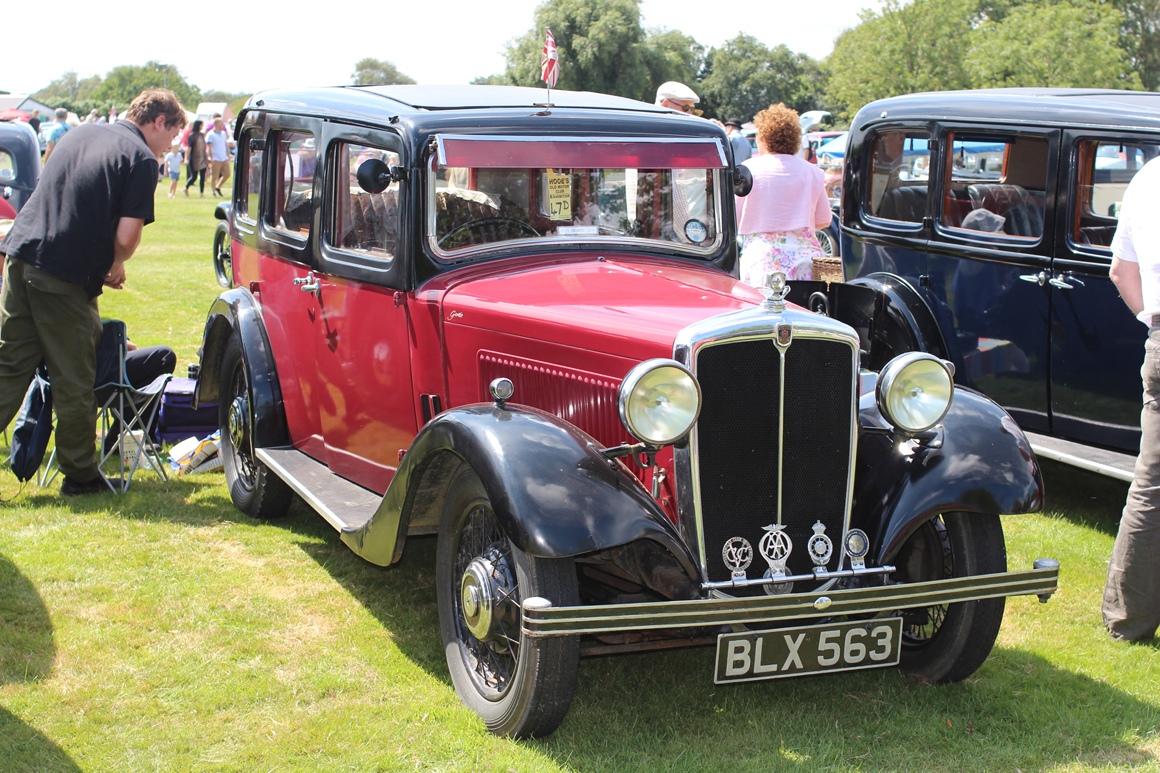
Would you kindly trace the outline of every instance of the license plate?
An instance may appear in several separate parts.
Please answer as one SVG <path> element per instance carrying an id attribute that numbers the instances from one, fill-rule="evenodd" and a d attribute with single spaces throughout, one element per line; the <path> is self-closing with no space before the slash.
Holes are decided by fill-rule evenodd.
<path id="1" fill-rule="evenodd" d="M 854 622 L 824 624 L 786 629 L 723 634 L 718 637 L 715 676 L 715 684 L 741 682 L 898 665 L 900 655 L 901 618 L 894 617 Z"/>

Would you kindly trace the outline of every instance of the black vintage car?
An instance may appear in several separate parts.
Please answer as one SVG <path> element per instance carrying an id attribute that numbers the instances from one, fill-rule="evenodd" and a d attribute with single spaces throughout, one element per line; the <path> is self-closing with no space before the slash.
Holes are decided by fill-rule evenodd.
<path id="1" fill-rule="evenodd" d="M 1041 472 L 1022 432 L 1003 409 L 982 394 L 953 388 L 950 363 L 930 353 L 895 351 L 841 321 L 787 304 L 784 278 L 776 274 L 761 292 L 737 281 L 734 196 L 753 182 L 734 166 L 725 133 L 708 121 L 631 100 L 579 93 L 511 88 L 397 86 L 264 92 L 250 99 L 237 122 L 238 157 L 229 227 L 231 284 L 208 310 L 196 400 L 219 402 L 226 478 L 235 506 L 259 519 L 282 516 L 295 492 L 332 525 L 355 554 L 384 567 L 400 560 L 408 540 L 436 534 L 439 622 L 450 676 L 460 697 L 496 732 L 517 736 L 549 734 L 565 716 L 582 656 L 707 643 L 718 648 L 712 679 L 724 683 L 896 665 L 937 682 L 961 681 L 984 663 L 998 632 L 1007 595 L 1052 594 L 1059 575 L 1056 561 L 1008 572 L 1000 515 L 1036 511 L 1043 501 Z"/>
<path id="2" fill-rule="evenodd" d="M 834 293 L 824 288 L 798 286 L 799 293 L 820 293 L 840 317 L 859 324 L 882 344 L 882 351 L 927 351 L 955 364 L 955 382 L 993 398 L 1021 424 L 1037 454 L 1129 481 L 1139 444 L 1140 365 L 1146 328 L 1131 315 L 1109 279 L 1110 245 L 1123 192 L 1137 170 L 1160 153 L 1160 94 L 1069 89 L 999 89 L 910 95 L 878 101 L 864 107 L 854 119 L 847 149 L 841 210 L 842 253 L 847 284 Z"/>
<path id="3" fill-rule="evenodd" d="M 41 168 L 41 161 L 36 134 L 28 124 L 18 121 L 8 122 L 0 122 L 0 219 L 14 219 L 37 185 Z"/>

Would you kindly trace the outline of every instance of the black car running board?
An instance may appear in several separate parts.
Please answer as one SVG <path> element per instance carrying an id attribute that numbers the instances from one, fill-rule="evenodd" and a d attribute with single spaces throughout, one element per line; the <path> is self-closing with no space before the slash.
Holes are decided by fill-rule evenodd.
<path id="1" fill-rule="evenodd" d="M 1036 455 L 1130 483 L 1133 479 L 1136 456 L 1094 447 L 1062 439 L 1025 431 L 1025 435 Z"/>
<path id="2" fill-rule="evenodd" d="M 324 464 L 293 448 L 260 448 L 255 450 L 257 458 L 284 481 L 305 501 L 339 532 L 351 532 L 359 530 L 369 522 L 374 515 L 382 499 L 382 495 L 351 482 L 335 474 Z"/>

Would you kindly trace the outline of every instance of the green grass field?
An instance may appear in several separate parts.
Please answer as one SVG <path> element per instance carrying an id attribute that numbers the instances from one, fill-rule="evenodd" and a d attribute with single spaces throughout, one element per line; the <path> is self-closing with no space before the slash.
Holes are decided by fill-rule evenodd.
<path id="1" fill-rule="evenodd" d="M 997 646 L 982 669 L 962 684 L 930 687 L 892 669 L 728 686 L 713 685 L 711 648 L 584 660 L 572 710 L 558 732 L 543 742 L 515 742 L 490 736 L 454 695 L 440 647 L 433 580 L 435 545 L 431 538 L 411 539 L 402 563 L 385 570 L 353 556 L 324 521 L 298 502 L 285 520 L 254 523 L 232 508 L 220 472 L 165 482 L 143 473 L 128 495 L 61 499 L 54 490 L 19 484 L 9 471 L 0 477 L 0 772 L 363 771 L 1025 771 L 1160 770 L 1160 646 L 1112 643 L 1099 622 L 1099 598 L 1126 485 L 1047 463 L 1048 502 L 1046 512 L 1004 520 L 1010 568 L 1027 568 L 1038 555 L 1062 560 L 1061 591 L 1045 606 L 1033 598 L 1010 599 Z M 170 343 L 178 352 L 179 372 L 196 359 L 205 313 L 218 291 L 210 263 L 213 199 L 167 199 L 165 184 L 159 188 L 157 218 L 128 267 L 127 289 L 102 296 L 102 314 L 124 319 L 139 345 Z"/>

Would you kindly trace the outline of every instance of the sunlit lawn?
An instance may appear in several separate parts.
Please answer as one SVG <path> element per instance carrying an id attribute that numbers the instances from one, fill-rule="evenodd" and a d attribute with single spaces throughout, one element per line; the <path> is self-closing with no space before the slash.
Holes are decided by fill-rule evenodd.
<path id="1" fill-rule="evenodd" d="M 1037 555 L 1063 560 L 1061 590 L 1048 605 L 1027 597 L 1010 600 L 997 648 L 977 675 L 957 686 L 933 687 L 888 670 L 728 686 L 712 684 L 712 648 L 585 660 L 572 710 L 557 734 L 541 742 L 514 742 L 489 736 L 454 695 L 440 649 L 433 581 L 434 541 L 411 539 L 403 563 L 389 569 L 375 568 L 353 555 L 322 520 L 298 502 L 286 520 L 262 525 L 233 510 L 218 473 L 164 483 L 146 474 L 126 496 L 66 500 L 0 472 L 0 772 L 499 770 L 655 771 L 906 770 L 1160 770 L 1160 655 L 1157 645 L 1113 644 L 1103 632 L 1097 608 L 1125 485 L 1051 464 L 1047 514 L 1005 518 L 1010 567 L 1028 567 Z M 205 312 L 217 291 L 210 263 L 213 199 L 168 199 L 160 187 L 157 218 L 128 269 L 128 287 L 102 297 L 102 313 L 127 320 L 132 338 L 142 345 L 168 343 L 178 351 L 179 371 L 196 358 Z"/>

